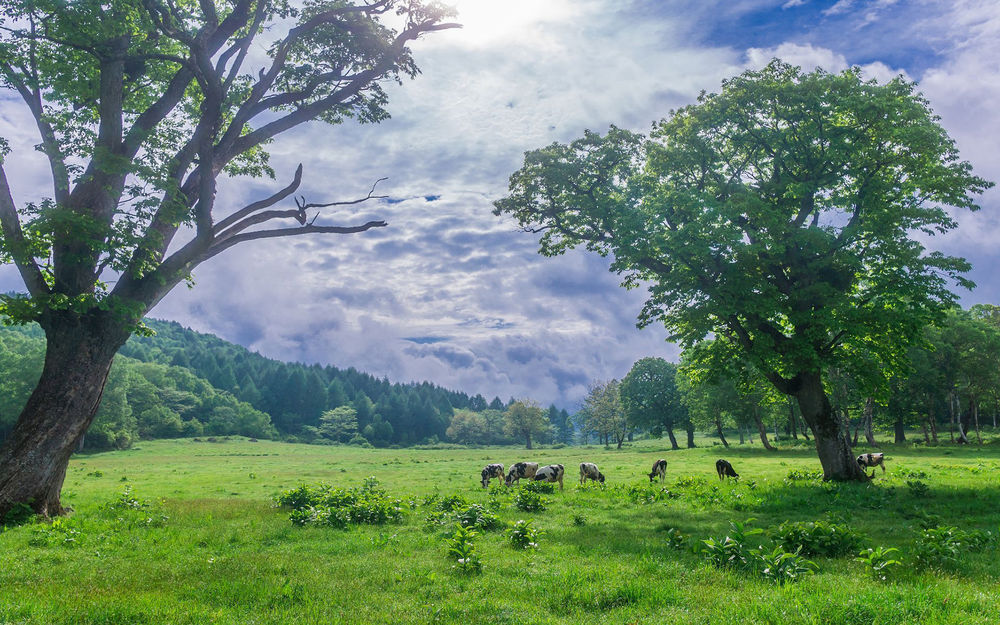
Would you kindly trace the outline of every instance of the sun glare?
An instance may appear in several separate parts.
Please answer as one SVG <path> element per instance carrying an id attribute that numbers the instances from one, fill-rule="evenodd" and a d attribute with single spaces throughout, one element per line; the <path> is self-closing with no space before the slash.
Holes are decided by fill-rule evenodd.
<path id="1" fill-rule="evenodd" d="M 574 12 L 573 3 L 567 0 L 453 0 L 449 4 L 454 5 L 458 13 L 456 21 L 463 25 L 460 37 L 466 41 L 476 43 L 491 42 L 501 38 L 507 39 L 525 35 L 542 23 L 567 19 Z"/>

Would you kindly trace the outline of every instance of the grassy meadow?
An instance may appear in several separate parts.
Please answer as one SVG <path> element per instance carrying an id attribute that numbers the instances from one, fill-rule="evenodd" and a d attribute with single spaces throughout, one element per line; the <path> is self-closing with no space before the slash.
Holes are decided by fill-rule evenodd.
<path id="1" fill-rule="evenodd" d="M 246 441 L 199 442 L 188 440 L 143 442 L 133 450 L 74 457 L 64 486 L 64 502 L 75 509 L 69 518 L 5 528 L 0 535 L 0 624 L 235 623 L 657 623 L 918 623 L 995 624 L 1000 622 L 1000 561 L 996 534 L 1000 520 L 1000 447 L 885 447 L 887 472 L 869 485 L 827 485 L 809 475 L 820 468 L 812 450 L 804 445 L 767 453 L 758 445 L 668 451 L 664 441 L 642 441 L 621 451 L 582 447 L 528 451 L 516 448 L 383 450 Z M 846 524 L 861 536 L 860 547 L 895 547 L 900 563 L 882 581 L 852 554 L 810 557 L 819 570 L 784 584 L 710 565 L 691 545 L 730 534 L 730 521 L 766 530 L 787 521 L 830 521 Z M 402 499 L 403 521 L 384 525 L 352 525 L 345 529 L 292 525 L 288 510 L 274 507 L 275 495 L 303 483 L 355 487 L 374 475 L 390 496 Z M 427 523 L 441 499 L 453 495 L 490 507 L 507 525 L 528 518 L 542 532 L 537 549 L 513 549 L 505 531 L 482 531 L 473 541 L 483 566 L 481 573 L 462 572 L 447 555 L 451 526 Z M 520 460 L 566 464 L 565 490 L 549 494 L 546 510 L 525 513 L 514 506 L 513 489 L 479 487 L 479 470 L 490 461 L 509 465 Z M 924 527 L 957 526 L 961 531 L 979 530 L 980 540 L 929 564 L 916 562 L 916 544 Z M 595 461 L 607 477 L 606 487 L 578 487 L 578 463 Z M 720 484 L 713 469 L 718 457 L 729 458 L 743 479 Z M 650 487 L 645 474 L 659 456 L 668 459 L 667 481 Z M 772 532 L 747 537 L 748 547 L 774 548 Z"/>

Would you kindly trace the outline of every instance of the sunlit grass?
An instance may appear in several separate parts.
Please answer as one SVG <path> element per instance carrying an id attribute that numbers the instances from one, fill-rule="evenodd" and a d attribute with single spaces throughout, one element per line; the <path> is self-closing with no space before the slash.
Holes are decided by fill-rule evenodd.
<path id="1" fill-rule="evenodd" d="M 819 466 L 808 446 L 766 453 L 759 446 L 668 451 L 660 441 L 644 441 L 621 451 L 600 448 L 428 450 L 374 450 L 238 441 L 212 443 L 183 440 L 144 442 L 132 451 L 74 457 L 66 480 L 65 499 L 76 511 L 61 526 L 25 525 L 0 533 L 0 623 L 860 623 L 998 623 L 1000 566 L 996 545 L 962 553 L 957 565 L 922 571 L 913 565 L 913 545 L 923 525 L 938 524 L 996 532 L 1000 523 L 1000 449 L 886 447 L 888 473 L 869 485 L 830 485 L 814 480 L 786 480 L 790 471 L 815 471 Z M 784 521 L 839 520 L 863 535 L 865 546 L 897 547 L 904 565 L 887 581 L 874 580 L 853 557 L 815 558 L 819 572 L 783 586 L 710 566 L 688 547 L 700 539 L 725 536 L 731 519 L 767 529 Z M 275 494 L 303 483 L 355 487 L 371 474 L 407 507 L 403 523 L 337 529 L 292 526 L 287 511 L 272 507 Z M 538 549 L 513 549 L 505 532 L 483 532 L 473 540 L 484 567 L 480 574 L 461 573 L 447 556 L 445 528 L 427 529 L 425 497 L 459 494 L 471 503 L 488 504 L 491 491 L 506 524 L 528 517 L 542 533 Z M 505 489 L 482 490 L 478 471 L 488 462 L 511 464 L 519 459 L 566 465 L 565 491 L 555 489 L 544 512 L 517 511 Z M 596 462 L 608 479 L 606 487 L 578 487 L 577 467 L 582 460 Z M 745 479 L 721 484 L 714 474 L 714 460 L 727 457 Z M 134 510 L 107 509 L 125 488 L 149 506 Z M 650 488 L 646 473 L 658 457 L 668 458 L 667 480 Z M 673 527 L 687 538 L 684 548 L 672 548 L 666 532 Z M 907 485 L 907 481 L 925 483 L 927 491 Z M 772 544 L 765 533 L 757 542 Z"/>

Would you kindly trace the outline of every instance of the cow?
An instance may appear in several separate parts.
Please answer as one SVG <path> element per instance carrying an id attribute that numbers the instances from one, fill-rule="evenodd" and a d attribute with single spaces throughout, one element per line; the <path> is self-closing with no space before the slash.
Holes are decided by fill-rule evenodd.
<path id="1" fill-rule="evenodd" d="M 716 463 L 716 469 L 720 480 L 724 480 L 727 477 L 739 478 L 739 474 L 735 472 L 733 466 L 727 461 L 723 459 L 719 459 Z"/>
<path id="2" fill-rule="evenodd" d="M 560 486 L 560 490 L 563 490 L 564 465 L 559 464 L 543 466 L 535 473 L 533 479 L 536 481 L 544 481 L 552 483 L 558 482 Z"/>
<path id="3" fill-rule="evenodd" d="M 522 478 L 533 479 L 540 466 L 535 462 L 518 462 L 508 468 L 505 481 L 507 486 L 511 486 L 514 482 L 518 482 Z"/>
<path id="4" fill-rule="evenodd" d="M 667 461 L 664 459 L 658 459 L 654 464 L 651 471 L 648 475 L 650 482 L 653 482 L 654 477 L 659 476 L 660 481 L 663 482 L 665 478 L 665 473 L 667 465 Z"/>
<path id="5" fill-rule="evenodd" d="M 580 464 L 580 483 L 584 485 L 587 479 L 600 482 L 603 485 L 605 481 L 605 477 L 599 470 L 596 464 L 587 462 L 585 462 Z"/>
<path id="6" fill-rule="evenodd" d="M 481 470 L 481 482 L 483 488 L 487 488 L 491 479 L 505 480 L 504 467 L 502 464 L 489 464 Z"/>
<path id="7" fill-rule="evenodd" d="M 868 453 L 857 456 L 857 462 L 862 469 L 873 468 L 876 466 L 880 466 L 885 474 L 886 470 L 884 464 L 884 453 Z M 874 477 L 874 471 L 872 475 Z"/>

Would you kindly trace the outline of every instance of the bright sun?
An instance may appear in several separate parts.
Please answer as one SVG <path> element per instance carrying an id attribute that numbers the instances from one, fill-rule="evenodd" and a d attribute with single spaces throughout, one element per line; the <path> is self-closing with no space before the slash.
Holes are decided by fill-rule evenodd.
<path id="1" fill-rule="evenodd" d="M 544 22 L 566 19 L 573 12 L 571 0 L 452 0 L 447 3 L 455 7 L 458 12 L 457 21 L 463 25 L 461 38 L 471 42 L 480 42 L 523 35 L 534 26 Z"/>

